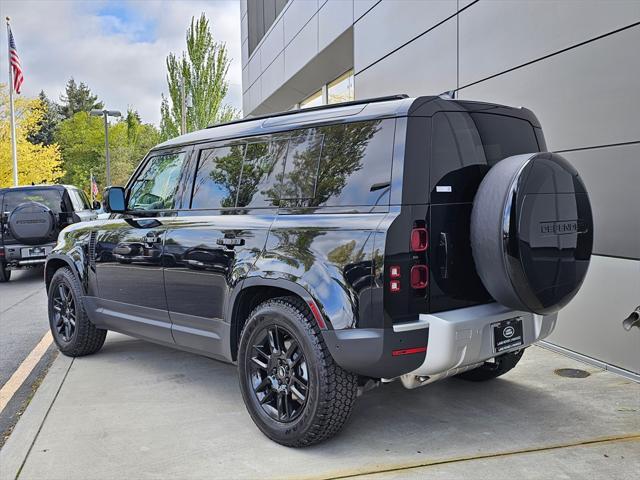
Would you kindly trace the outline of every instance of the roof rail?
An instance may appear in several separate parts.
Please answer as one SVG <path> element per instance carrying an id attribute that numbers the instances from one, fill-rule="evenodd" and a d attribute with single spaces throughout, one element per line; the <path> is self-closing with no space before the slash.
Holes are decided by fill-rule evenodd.
<path id="1" fill-rule="evenodd" d="M 394 95 L 370 98 L 346 102 L 333 104 L 324 105 L 302 109 L 298 109 L 279 112 L 251 117 L 247 117 L 240 119 L 213 125 L 208 126 L 207 128 L 212 128 L 227 125 L 237 124 L 250 121 L 271 118 L 295 114 L 303 112 L 309 112 L 328 109 L 348 106 L 365 104 L 410 98 L 407 94 L 397 94 Z"/>

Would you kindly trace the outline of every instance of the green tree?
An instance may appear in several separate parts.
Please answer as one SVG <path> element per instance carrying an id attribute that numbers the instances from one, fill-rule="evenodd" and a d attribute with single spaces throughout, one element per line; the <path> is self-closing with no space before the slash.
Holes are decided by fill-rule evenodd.
<path id="1" fill-rule="evenodd" d="M 60 97 L 62 102 L 61 111 L 62 116 L 67 119 L 72 117 L 75 114 L 82 111 L 87 112 L 93 109 L 103 109 L 103 103 L 99 101 L 97 95 L 93 95 L 87 85 L 82 82 L 78 85 L 72 76 L 67 83 L 65 90 L 65 94 Z"/>
<path id="2" fill-rule="evenodd" d="M 205 128 L 210 125 L 231 120 L 238 115 L 238 111 L 223 103 L 228 91 L 228 83 L 226 79 L 230 62 L 225 43 L 215 42 L 209 26 L 209 22 L 204 13 L 197 20 L 193 16 L 186 37 L 187 49 L 180 57 L 171 52 L 166 60 L 169 97 L 162 96 L 160 129 L 162 138 L 171 138 L 179 135 L 182 115 L 181 86 L 183 79 L 186 94 L 191 97 L 192 107 L 188 109 L 186 116 L 187 132 Z"/>
<path id="3" fill-rule="evenodd" d="M 28 140 L 34 144 L 39 144 L 45 146 L 52 145 L 54 142 L 55 131 L 62 118 L 61 109 L 60 105 L 48 98 L 43 90 L 41 91 L 38 97 L 40 101 L 43 111 L 42 119 L 39 122 L 36 130 L 28 136 Z"/>
<path id="4" fill-rule="evenodd" d="M 64 182 L 86 188 L 92 171 L 100 178 L 99 173 L 104 174 L 104 126 L 100 117 L 92 117 L 85 111 L 75 113 L 69 118 L 61 122 L 56 133 L 56 140 L 60 147 L 63 159 Z"/>
<path id="5" fill-rule="evenodd" d="M 100 188 L 106 187 L 104 131 L 103 120 L 99 117 L 92 117 L 86 112 L 78 112 L 68 119 L 61 122 L 56 135 L 56 139 L 62 152 L 63 159 L 64 181 L 89 191 L 90 175 L 93 173 Z M 159 133 L 152 124 L 142 124 L 136 111 L 129 110 L 124 120 L 109 125 L 109 137 L 111 164 L 112 185 L 124 185 L 133 171 L 146 154 L 159 140 Z"/>
<path id="6" fill-rule="evenodd" d="M 152 147 L 159 143 L 159 132 L 153 125 L 142 123 L 137 112 L 130 109 L 123 121 L 116 123 L 109 128 L 110 144 L 111 167 L 112 185 L 124 185 L 136 167 Z"/>

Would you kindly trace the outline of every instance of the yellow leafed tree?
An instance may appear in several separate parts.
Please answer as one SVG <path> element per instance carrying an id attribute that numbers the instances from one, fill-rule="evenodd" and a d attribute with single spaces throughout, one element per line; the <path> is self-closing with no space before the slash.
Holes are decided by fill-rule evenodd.
<path id="1" fill-rule="evenodd" d="M 62 175 L 61 163 L 62 159 L 60 150 L 57 144 L 46 146 L 30 143 L 26 138 L 32 133 L 37 131 L 41 120 L 45 112 L 45 107 L 39 99 L 23 98 L 15 95 L 14 99 L 16 119 L 16 129 L 19 185 L 24 185 L 46 183 L 55 183 Z M 6 84 L 0 84 L 0 187 L 13 186 L 13 166 L 11 152 L 9 100 L 8 88 Z"/>

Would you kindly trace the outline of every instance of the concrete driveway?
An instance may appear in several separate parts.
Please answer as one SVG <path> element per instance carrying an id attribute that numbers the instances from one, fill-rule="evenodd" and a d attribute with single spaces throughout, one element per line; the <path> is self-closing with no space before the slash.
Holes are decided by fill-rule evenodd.
<path id="1" fill-rule="evenodd" d="M 611 373 L 588 366 L 539 347 L 529 348 L 519 366 L 502 378 L 488 383 L 470 383 L 453 379 L 409 392 L 395 382 L 362 395 L 350 423 L 338 437 L 312 448 L 296 450 L 276 445 L 261 434 L 251 421 L 242 402 L 234 366 L 110 333 L 102 351 L 94 356 L 72 360 L 60 355 L 0 455 L 1 478 L 40 479 L 70 479 L 259 478 L 426 478 L 589 478 L 632 479 L 640 472 L 640 385 Z M 557 368 L 580 368 L 592 373 L 586 378 L 564 378 L 553 373 Z"/>

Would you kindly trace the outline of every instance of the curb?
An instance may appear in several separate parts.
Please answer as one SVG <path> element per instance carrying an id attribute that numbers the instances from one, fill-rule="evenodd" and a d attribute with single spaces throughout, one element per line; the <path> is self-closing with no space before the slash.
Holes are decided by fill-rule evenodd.
<path id="1" fill-rule="evenodd" d="M 45 377 L 25 411 L 16 425 L 8 440 L 0 451 L 0 463 L 2 467 L 0 471 L 0 480 L 16 479 L 36 439 L 49 411 L 52 406 L 73 363 L 73 359 L 60 354 L 53 363 Z"/>

